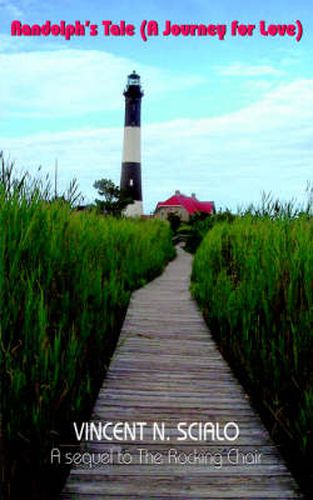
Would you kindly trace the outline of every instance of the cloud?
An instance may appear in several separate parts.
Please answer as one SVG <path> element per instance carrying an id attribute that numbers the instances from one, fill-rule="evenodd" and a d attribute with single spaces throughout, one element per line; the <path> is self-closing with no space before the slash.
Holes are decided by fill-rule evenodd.
<path id="1" fill-rule="evenodd" d="M 38 38 L 32 37 L 13 37 L 9 34 L 0 33 L 0 54 L 5 53 L 9 56 L 10 54 L 17 53 L 24 53 L 27 51 L 38 51 Z M 59 41 L 53 39 L 49 40 L 45 39 L 44 42 L 45 51 L 61 50 L 67 48 L 65 42 Z"/>
<path id="2" fill-rule="evenodd" d="M 15 2 L 4 0 L 0 0 L 0 8 L 5 10 L 9 15 L 15 18 L 18 18 L 22 16 L 24 12 L 23 11 L 21 7 Z"/>
<path id="3" fill-rule="evenodd" d="M 0 0 L 0 8 L 4 10 L 13 19 L 18 19 L 25 16 L 33 8 L 38 6 L 37 0 L 17 0 L 13 1 L 5 0 Z M 42 0 L 40 3 L 42 7 Z"/>
<path id="4" fill-rule="evenodd" d="M 254 78 L 256 77 L 271 76 L 275 77 L 282 76 L 284 72 L 270 65 L 255 65 L 245 64 L 238 62 L 222 68 L 218 68 L 218 72 L 223 76 L 246 77 L 250 77 Z"/>
<path id="5" fill-rule="evenodd" d="M 133 59 L 117 56 L 100 50 L 85 50 L 63 49 L 56 50 L 20 52 L 0 54 L 1 73 L 7 77 L 0 79 L 0 112 L 3 117 L 37 117 L 41 118 L 58 117 L 73 117 L 86 114 L 120 109 L 121 97 L 121 88 L 116 85 L 116 81 L 123 82 L 126 76 L 134 67 L 140 73 L 148 75 L 143 82 L 149 89 L 149 95 L 150 99 L 157 99 L 163 92 L 175 92 L 182 88 L 194 87 L 204 82 L 204 78 L 187 74 L 177 74 L 146 65 L 136 63 Z"/>
<path id="6" fill-rule="evenodd" d="M 157 202 L 171 195 L 176 188 L 187 193 L 196 192 L 200 199 L 214 199 L 218 206 L 229 206 L 235 209 L 238 204 L 259 201 L 262 190 L 271 191 L 286 200 L 295 196 L 301 199 L 307 180 L 312 179 L 313 167 L 313 80 L 299 79 L 269 92 L 258 102 L 236 112 L 222 116 L 200 119 L 179 119 L 161 123 L 143 125 L 143 169 L 145 208 L 147 212 L 151 211 Z M 119 183 L 123 124 L 118 128 L 87 129 L 75 130 L 64 133 L 44 133 L 16 139 L 3 139 L 2 143 L 6 153 L 17 159 L 17 164 L 34 169 L 41 163 L 44 169 L 53 171 L 55 157 L 59 160 L 60 185 L 65 186 L 75 175 L 88 200 L 94 199 L 96 192 L 91 188 L 95 179 L 108 177 Z"/>

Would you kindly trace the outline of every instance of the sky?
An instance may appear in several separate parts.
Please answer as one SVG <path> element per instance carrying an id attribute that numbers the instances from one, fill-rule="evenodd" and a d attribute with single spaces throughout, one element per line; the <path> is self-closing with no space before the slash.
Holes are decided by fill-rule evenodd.
<path id="1" fill-rule="evenodd" d="M 304 199 L 307 181 L 313 181 L 313 14 L 311 0 L 240 1 L 220 0 L 163 1 L 153 0 L 88 1 L 56 0 L 52 2 L 32 0 L 0 0 L 0 147 L 6 158 L 14 161 L 18 170 L 36 172 L 39 166 L 53 177 L 56 158 L 58 162 L 58 188 L 61 193 L 76 177 L 86 204 L 98 196 L 92 185 L 96 179 L 110 178 L 118 185 L 121 165 L 124 115 L 124 90 L 128 73 L 135 69 L 140 75 L 144 92 L 142 107 L 142 165 L 144 208 L 146 213 L 152 213 L 158 201 L 166 200 L 177 189 L 186 194 L 195 193 L 200 200 L 214 200 L 217 208 L 236 208 L 260 201 L 262 192 L 271 193 L 283 200 Z M 69 40 L 60 37 L 11 37 L 11 23 L 15 20 L 31 25 L 35 24 L 86 21 L 99 26 L 98 36 L 73 37 Z M 215 36 L 163 36 L 166 19 L 173 24 L 225 24 L 227 29 L 224 41 Z M 294 24 L 298 19 L 303 27 L 303 38 L 298 42 L 291 36 L 262 36 L 259 29 L 261 19 L 267 24 Z M 118 24 L 123 20 L 135 26 L 135 35 L 131 37 L 103 36 L 102 20 Z M 158 24 L 160 34 L 143 41 L 139 33 L 142 20 L 155 20 Z M 231 24 L 235 19 L 240 24 L 256 25 L 253 36 L 231 36 Z"/>

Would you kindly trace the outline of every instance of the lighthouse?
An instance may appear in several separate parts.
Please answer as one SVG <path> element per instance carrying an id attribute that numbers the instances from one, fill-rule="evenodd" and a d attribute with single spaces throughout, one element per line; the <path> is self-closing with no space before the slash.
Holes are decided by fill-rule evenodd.
<path id="1" fill-rule="evenodd" d="M 141 216 L 143 213 L 142 194 L 141 175 L 141 100 L 143 96 L 143 92 L 141 88 L 140 77 L 134 70 L 128 77 L 126 88 L 124 92 L 125 102 L 125 116 L 122 163 L 120 188 L 130 197 L 134 200 L 134 203 L 128 205 L 124 212 L 126 216 Z"/>

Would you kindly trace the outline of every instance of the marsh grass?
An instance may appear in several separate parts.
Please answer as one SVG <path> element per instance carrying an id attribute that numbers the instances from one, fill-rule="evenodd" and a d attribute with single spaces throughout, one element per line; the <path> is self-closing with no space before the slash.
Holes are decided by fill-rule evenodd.
<path id="1" fill-rule="evenodd" d="M 299 469 L 312 478 L 313 438 L 313 374 L 312 370 L 313 346 L 313 233 L 312 205 L 308 204 L 305 210 L 294 210 L 294 204 L 274 205 L 266 201 L 262 208 L 256 210 L 252 207 L 243 215 L 236 217 L 231 224 L 226 222 L 218 224 L 206 235 L 194 258 L 192 278 L 192 292 L 201 307 L 221 349 L 240 371 L 256 399 L 261 405 L 273 431 L 286 442 Z"/>
<path id="2" fill-rule="evenodd" d="M 94 213 L 77 213 L 63 200 L 52 200 L 37 182 L 31 184 L 28 179 L 13 182 L 11 173 L 5 173 L 0 182 L 0 341 L 1 439 L 2 457 L 0 463 L 4 477 L 3 490 L 6 498 L 17 498 L 16 488 L 21 480 L 24 494 L 34 498 L 45 498 L 37 477 L 49 466 L 49 450 L 67 436 L 73 419 L 79 421 L 90 408 L 120 327 L 132 291 L 161 272 L 165 264 L 174 255 L 169 226 L 156 220 L 121 220 L 99 216 Z"/>

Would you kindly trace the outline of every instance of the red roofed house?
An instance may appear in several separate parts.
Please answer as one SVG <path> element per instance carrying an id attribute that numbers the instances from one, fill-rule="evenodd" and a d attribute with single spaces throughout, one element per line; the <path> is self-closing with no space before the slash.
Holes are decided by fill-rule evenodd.
<path id="1" fill-rule="evenodd" d="M 176 191 L 175 195 L 163 202 L 158 202 L 155 212 L 155 216 L 161 219 L 167 219 L 169 214 L 174 214 L 179 216 L 182 221 L 188 221 L 191 215 L 202 212 L 204 213 L 213 214 L 215 213 L 215 207 L 214 202 L 210 201 L 206 201 L 202 202 L 197 199 L 195 193 L 190 197 L 184 195 L 179 192 L 181 191 Z"/>

